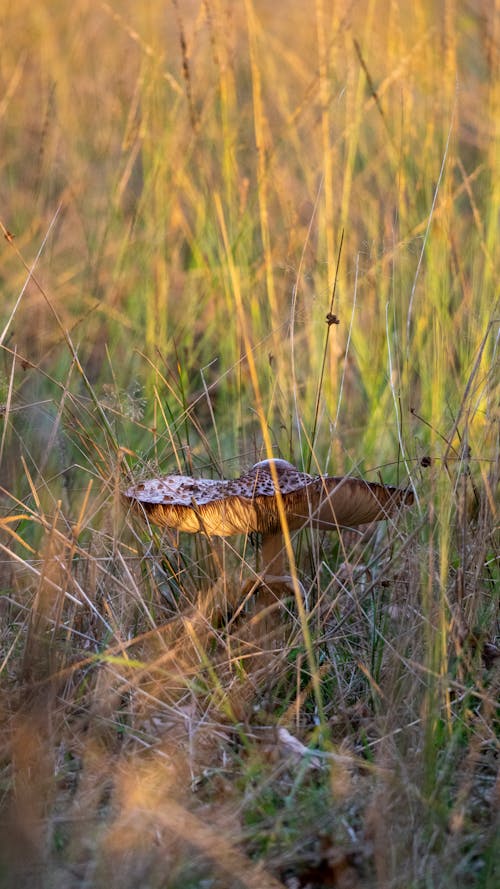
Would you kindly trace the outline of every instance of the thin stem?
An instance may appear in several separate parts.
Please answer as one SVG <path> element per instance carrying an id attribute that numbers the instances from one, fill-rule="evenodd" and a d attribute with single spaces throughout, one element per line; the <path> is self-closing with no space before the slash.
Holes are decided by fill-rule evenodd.
<path id="1" fill-rule="evenodd" d="M 269 574 L 280 576 L 285 574 L 285 554 L 283 544 L 283 537 L 281 533 L 263 535 L 262 544 L 262 566 L 261 573 L 263 577 Z"/>

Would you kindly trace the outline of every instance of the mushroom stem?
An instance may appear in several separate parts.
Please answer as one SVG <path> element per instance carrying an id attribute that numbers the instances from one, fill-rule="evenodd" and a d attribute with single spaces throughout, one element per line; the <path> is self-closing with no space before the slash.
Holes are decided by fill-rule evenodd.
<path id="1" fill-rule="evenodd" d="M 263 577 L 270 574 L 280 576 L 285 574 L 285 555 L 283 543 L 283 536 L 281 532 L 271 534 L 265 534 L 262 538 L 262 564 L 261 573 Z"/>

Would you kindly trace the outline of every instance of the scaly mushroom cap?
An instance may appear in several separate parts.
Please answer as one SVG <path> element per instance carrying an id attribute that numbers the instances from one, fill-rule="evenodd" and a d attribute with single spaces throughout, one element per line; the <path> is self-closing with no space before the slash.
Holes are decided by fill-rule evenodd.
<path id="1" fill-rule="evenodd" d="M 125 493 L 136 509 L 141 509 L 152 523 L 183 531 L 194 533 L 202 531 L 211 536 L 228 536 L 239 533 L 257 532 L 266 535 L 281 532 L 275 484 L 268 459 L 256 464 L 240 478 L 232 480 L 193 479 L 187 476 L 177 475 L 146 480 L 130 487 Z M 387 518 L 403 505 L 413 503 L 413 494 L 409 491 L 353 478 L 315 477 L 299 471 L 285 460 L 275 459 L 274 464 L 289 528 L 295 530 L 307 524 L 325 530 L 353 526 Z"/>

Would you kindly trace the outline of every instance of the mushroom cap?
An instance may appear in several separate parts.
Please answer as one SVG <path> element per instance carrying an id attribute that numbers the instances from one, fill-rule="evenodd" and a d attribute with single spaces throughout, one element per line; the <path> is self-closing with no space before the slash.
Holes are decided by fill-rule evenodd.
<path id="1" fill-rule="evenodd" d="M 270 464 L 274 464 L 277 480 L 290 530 L 298 529 L 307 524 L 319 529 L 334 530 L 340 526 L 349 527 L 387 518 L 403 505 L 409 505 L 414 501 L 411 491 L 348 477 L 341 478 L 314 476 L 301 472 L 285 460 L 261 461 L 239 478 L 232 480 L 195 479 L 188 476 L 174 475 L 146 480 L 128 488 L 124 496 L 153 523 L 192 533 L 203 531 L 210 536 L 230 536 L 234 534 L 257 532 L 266 535 L 280 532 L 281 528 L 275 484 Z"/>

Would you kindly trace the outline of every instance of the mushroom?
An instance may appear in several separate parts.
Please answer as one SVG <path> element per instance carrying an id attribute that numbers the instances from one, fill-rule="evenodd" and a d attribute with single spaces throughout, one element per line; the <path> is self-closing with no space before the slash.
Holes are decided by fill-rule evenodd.
<path id="1" fill-rule="evenodd" d="M 232 480 L 197 479 L 179 474 L 146 480 L 129 487 L 124 496 L 149 520 L 158 525 L 192 533 L 202 532 L 210 536 L 227 536 L 256 532 L 262 535 L 263 579 L 268 581 L 285 580 L 283 534 L 276 484 L 279 488 L 284 515 L 290 532 L 308 525 L 321 530 L 335 530 L 385 519 L 394 514 L 397 509 L 413 502 L 413 493 L 408 490 L 348 477 L 311 476 L 282 459 L 260 461 L 239 478 Z"/>

